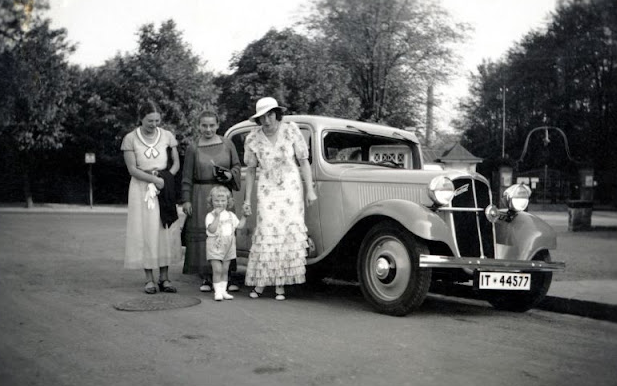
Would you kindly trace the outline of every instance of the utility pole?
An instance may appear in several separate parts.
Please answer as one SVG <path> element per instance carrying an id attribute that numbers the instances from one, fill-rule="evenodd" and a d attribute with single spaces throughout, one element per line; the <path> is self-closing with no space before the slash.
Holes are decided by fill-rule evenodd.
<path id="1" fill-rule="evenodd" d="M 501 155 L 502 159 L 505 158 L 505 137 L 506 115 L 506 108 L 505 110 L 506 102 L 506 90 L 505 83 L 501 89 L 502 93 L 502 150 Z"/>
<path id="2" fill-rule="evenodd" d="M 428 86 L 427 92 L 427 96 L 426 125 L 426 137 L 425 141 L 428 148 L 430 148 L 432 144 L 431 138 L 433 135 L 434 128 L 433 127 L 433 117 L 434 95 L 434 86 L 432 82 Z"/>

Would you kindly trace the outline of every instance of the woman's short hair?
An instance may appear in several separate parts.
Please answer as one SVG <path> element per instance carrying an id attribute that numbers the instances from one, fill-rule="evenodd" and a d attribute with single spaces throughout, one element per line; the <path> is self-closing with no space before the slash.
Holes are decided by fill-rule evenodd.
<path id="1" fill-rule="evenodd" d="M 140 121 L 142 119 L 149 114 L 154 113 L 158 113 L 162 115 L 159 107 L 155 102 L 151 100 L 147 100 L 139 106 L 139 117 Z"/>
<path id="2" fill-rule="evenodd" d="M 207 110 L 203 110 L 199 115 L 197 121 L 200 122 L 202 118 L 209 117 L 215 118 L 217 124 L 220 123 L 220 120 L 218 115 L 216 111 L 212 109 L 205 109 Z"/>
<path id="3" fill-rule="evenodd" d="M 226 196 L 228 200 L 227 207 L 226 209 L 229 210 L 234 209 L 235 205 L 235 200 L 234 202 L 233 196 L 231 192 L 227 187 L 220 185 L 215 185 L 211 190 L 209 194 L 207 199 L 207 203 L 210 208 L 213 208 L 213 198 L 217 196 L 222 195 Z"/>
<path id="4" fill-rule="evenodd" d="M 276 120 L 278 121 L 282 121 L 283 113 L 283 111 L 282 110 L 278 108 L 274 108 L 266 113 L 266 114 L 270 112 L 270 111 L 274 111 L 276 116 Z M 260 122 L 261 116 L 255 118 L 255 122 L 259 125 L 261 125 L 261 120 Z"/>

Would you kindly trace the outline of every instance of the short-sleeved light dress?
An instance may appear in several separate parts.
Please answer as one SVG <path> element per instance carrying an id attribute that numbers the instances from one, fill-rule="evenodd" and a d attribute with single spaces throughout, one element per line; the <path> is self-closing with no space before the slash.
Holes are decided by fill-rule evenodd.
<path id="1" fill-rule="evenodd" d="M 275 144 L 269 141 L 261 127 L 255 129 L 246 137 L 244 161 L 248 167 L 259 167 L 259 176 L 256 180 L 257 207 L 256 212 L 256 228 L 253 235 L 245 279 L 246 286 L 277 286 L 293 284 L 300 284 L 305 282 L 307 247 L 307 229 L 304 219 L 304 194 L 300 171 L 295 159 L 308 159 L 308 147 L 296 123 L 281 123 Z"/>
<path id="2" fill-rule="evenodd" d="M 164 228 L 161 220 L 158 200 L 154 200 L 155 208 L 149 209 L 145 199 L 148 183 L 131 176 L 128 197 L 128 207 L 126 241 L 124 267 L 131 269 L 156 269 L 160 267 L 168 266 L 174 261 L 181 258 L 181 247 L 179 241 L 179 232 L 177 227 Z M 167 147 L 177 147 L 178 143 L 174 135 L 169 131 L 157 127 L 157 136 L 151 141 L 140 135 L 141 131 L 137 128 L 126 135 L 122 142 L 121 151 L 134 151 L 137 168 L 146 172 L 166 169 L 168 162 Z"/>
<path id="3" fill-rule="evenodd" d="M 236 246 L 235 231 L 239 224 L 239 220 L 236 215 L 232 212 L 225 210 L 220 213 L 217 231 L 213 233 L 207 230 L 208 237 L 206 242 L 207 260 L 213 260 L 230 261 L 236 259 Z M 206 215 L 205 222 L 206 230 L 214 221 L 214 214 L 211 212 Z"/>

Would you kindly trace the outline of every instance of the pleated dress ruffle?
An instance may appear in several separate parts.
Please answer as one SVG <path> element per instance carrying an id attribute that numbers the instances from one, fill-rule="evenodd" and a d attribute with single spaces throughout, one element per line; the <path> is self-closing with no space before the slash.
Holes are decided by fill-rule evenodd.
<path id="1" fill-rule="evenodd" d="M 247 267 L 245 283 L 250 286 L 278 286 L 305 283 L 306 268 L 305 270 L 308 243 L 307 238 L 307 227 L 297 224 L 288 228 L 285 234 L 272 233 L 272 228 L 261 229 L 257 228 L 253 237 L 253 243 Z"/>

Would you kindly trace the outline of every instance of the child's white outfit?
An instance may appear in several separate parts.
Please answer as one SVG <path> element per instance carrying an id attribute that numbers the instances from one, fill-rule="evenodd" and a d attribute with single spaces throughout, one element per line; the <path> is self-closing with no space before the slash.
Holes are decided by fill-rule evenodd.
<path id="1" fill-rule="evenodd" d="M 211 212 L 206 215 L 205 224 L 207 232 L 206 251 L 207 260 L 216 260 L 227 261 L 236 259 L 236 247 L 235 230 L 239 224 L 239 220 L 235 214 L 224 209 L 219 215 L 219 222 L 216 233 L 213 233 L 207 230 L 209 225 L 214 221 L 214 214 Z"/>
<path id="2" fill-rule="evenodd" d="M 213 233 L 208 230 L 208 226 L 214 222 L 215 215 L 211 212 L 206 215 L 205 224 L 207 236 L 206 243 L 206 254 L 207 260 L 215 260 L 228 261 L 236 259 L 236 248 L 235 231 L 239 224 L 239 220 L 235 214 L 224 209 L 219 215 L 217 231 Z M 233 296 L 227 293 L 227 281 L 213 283 L 214 291 L 214 299 L 218 301 L 225 299 L 228 300 L 233 299 Z"/>

